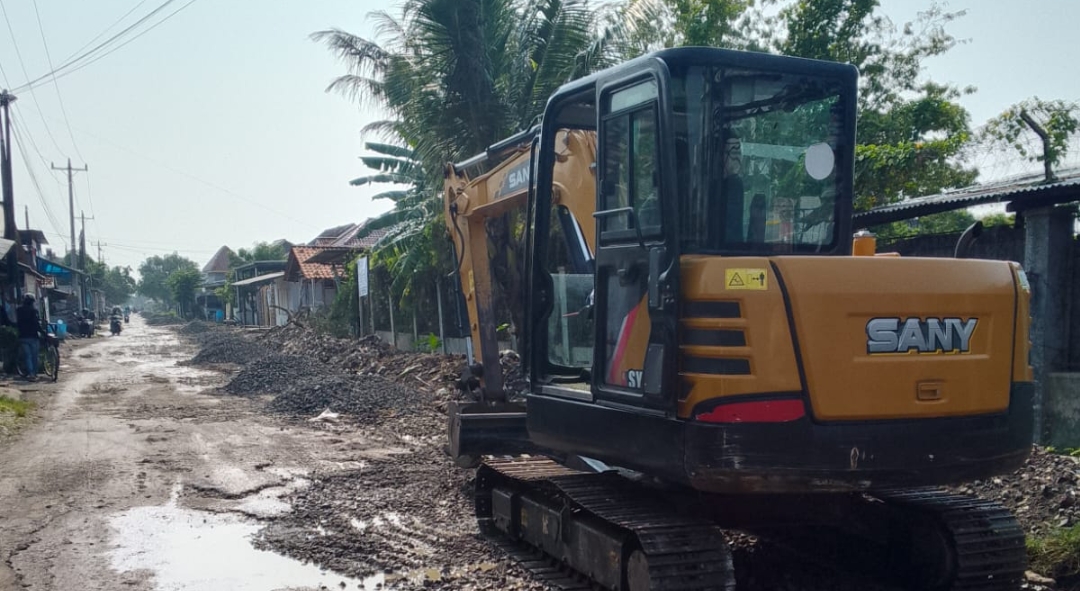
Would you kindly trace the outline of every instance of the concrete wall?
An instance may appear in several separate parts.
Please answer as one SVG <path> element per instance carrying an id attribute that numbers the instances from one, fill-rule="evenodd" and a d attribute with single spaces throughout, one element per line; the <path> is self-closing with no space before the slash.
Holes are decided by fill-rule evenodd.
<path id="1" fill-rule="evenodd" d="M 1048 435 L 1046 443 L 1059 449 L 1072 448 L 1080 448 L 1080 373 L 1050 373 L 1048 377 L 1048 385 L 1045 406 L 1046 423 Z"/>

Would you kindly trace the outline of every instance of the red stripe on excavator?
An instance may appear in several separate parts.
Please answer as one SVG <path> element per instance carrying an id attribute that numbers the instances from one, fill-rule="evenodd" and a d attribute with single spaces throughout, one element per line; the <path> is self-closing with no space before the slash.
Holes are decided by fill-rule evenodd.
<path id="1" fill-rule="evenodd" d="M 627 385 L 625 373 L 621 371 L 626 348 L 635 322 L 639 307 L 634 307 L 624 319 L 620 331 L 618 341 L 609 366 L 609 370 L 607 382 L 614 385 Z"/>
<path id="2" fill-rule="evenodd" d="M 763 400 L 722 404 L 707 412 L 697 414 L 694 419 L 701 422 L 720 423 L 744 423 L 787 422 L 796 420 L 806 416 L 804 401 L 800 399 L 783 399 L 781 400 Z"/>

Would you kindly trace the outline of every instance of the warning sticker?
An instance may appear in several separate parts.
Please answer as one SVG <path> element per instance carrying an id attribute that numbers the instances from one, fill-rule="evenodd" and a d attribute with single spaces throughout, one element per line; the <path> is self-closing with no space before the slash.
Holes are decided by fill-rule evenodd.
<path id="1" fill-rule="evenodd" d="M 729 269 L 725 270 L 725 283 L 726 289 L 737 290 L 767 290 L 767 274 L 765 269 L 761 268 L 753 268 L 745 269 Z"/>

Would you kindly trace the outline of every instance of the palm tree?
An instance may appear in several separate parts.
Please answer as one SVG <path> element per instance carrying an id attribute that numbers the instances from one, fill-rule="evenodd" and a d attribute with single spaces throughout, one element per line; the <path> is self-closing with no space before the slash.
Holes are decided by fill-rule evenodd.
<path id="1" fill-rule="evenodd" d="M 408 181 L 412 189 L 380 194 L 395 201 L 395 210 L 368 223 L 368 228 L 395 226 L 394 238 L 384 239 L 381 246 L 397 257 L 424 247 L 430 252 L 446 251 L 441 242 L 441 175 L 444 164 L 472 156 L 502 138 L 531 125 L 541 113 L 547 98 L 559 85 L 615 61 L 609 41 L 611 35 L 601 31 L 601 16 L 589 8 L 587 0 L 406 0 L 398 18 L 384 12 L 371 13 L 380 40 L 365 39 L 335 28 L 313 34 L 313 38 L 324 43 L 348 68 L 348 73 L 333 80 L 328 89 L 367 104 L 383 107 L 393 119 L 371 123 L 363 131 L 409 147 L 385 150 L 368 147 L 379 154 L 364 161 L 376 174 L 356 180 L 353 184 Z M 523 301 L 511 286 L 519 285 L 521 241 L 512 239 L 506 244 L 497 244 L 496 279 L 511 302 Z M 495 237 L 512 236 L 509 217 L 489 222 L 489 234 Z M 436 260 L 418 255 L 399 259 L 397 275 L 421 259 Z M 520 326 L 520 310 L 510 307 L 514 322 Z"/>

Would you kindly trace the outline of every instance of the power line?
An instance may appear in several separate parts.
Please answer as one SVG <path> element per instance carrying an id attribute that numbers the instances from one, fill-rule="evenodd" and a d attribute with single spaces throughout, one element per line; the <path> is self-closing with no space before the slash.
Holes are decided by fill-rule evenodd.
<path id="1" fill-rule="evenodd" d="M 80 151 L 71 128 L 70 122 L 62 96 L 55 76 L 53 76 L 53 82 L 58 100 L 73 147 L 80 160 L 86 161 Z M 40 15 L 37 0 L 33 0 L 33 4 L 36 18 L 39 30 L 47 58 L 50 70 L 54 70 L 50 52 L 49 50 Z"/>
<path id="2" fill-rule="evenodd" d="M 177 168 L 148 156 L 145 153 L 127 148 L 99 135 L 76 127 L 72 129 L 79 129 L 80 133 L 95 139 L 112 147 L 147 161 L 160 167 L 233 197 L 240 201 L 274 214 L 287 220 L 303 226 L 309 229 L 321 229 L 315 225 L 297 218 L 287 213 L 272 208 L 257 200 L 239 193 L 193 174 Z M 32 107 L 26 106 L 26 108 L 32 109 Z"/>
<path id="3" fill-rule="evenodd" d="M 141 0 L 115 21 L 82 46 L 75 51 L 65 59 L 65 62 L 70 60 L 103 36 L 110 30 L 121 22 L 136 10 L 144 4 L 148 0 Z"/>
<path id="4" fill-rule="evenodd" d="M 165 0 L 163 3 L 127 27 L 85 52 L 67 60 L 62 64 L 51 71 L 28 82 L 14 91 L 17 91 L 31 87 L 51 77 L 58 78 L 73 72 L 114 51 L 120 47 L 113 48 L 101 56 L 97 54 L 151 19 L 177 0 Z M 148 29 L 141 32 L 136 38 L 158 26 L 195 1 L 191 0 L 187 4 L 153 25 Z M 91 58 L 95 58 L 90 61 L 85 61 Z"/>
<path id="5" fill-rule="evenodd" d="M 168 20 L 194 3 L 197 0 L 189 0 L 188 2 L 162 19 L 147 28 L 121 44 L 100 55 L 96 56 L 92 59 L 60 74 L 59 78 L 76 72 L 108 56 L 153 30 Z"/>
<path id="6" fill-rule="evenodd" d="M 29 75 L 20 51 L 18 45 L 15 34 L 8 17 L 5 4 L 0 0 L 0 11 L 2 11 L 7 28 L 11 37 L 14 48 L 24 76 L 29 80 Z M 40 117 L 48 135 L 57 151 L 62 154 L 63 150 L 59 146 L 50 128 L 44 118 L 40 104 L 32 87 L 29 88 L 33 100 L 38 109 Z"/>
<path id="7" fill-rule="evenodd" d="M 18 125 L 13 124 L 12 128 L 14 133 L 15 141 L 27 171 L 46 216 L 47 220 L 52 228 L 59 233 L 59 225 L 45 197 L 36 174 L 34 171 L 22 140 L 22 133 Z"/>

